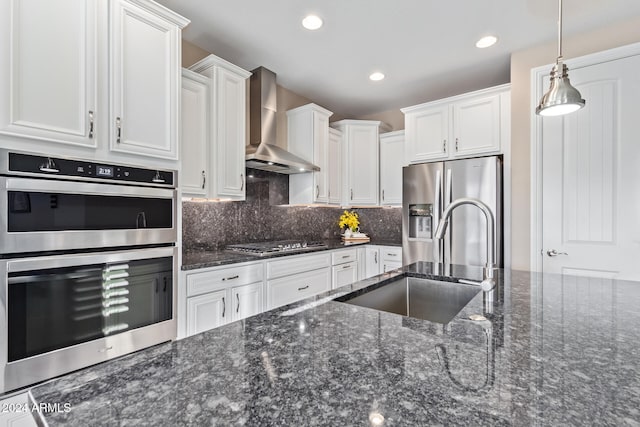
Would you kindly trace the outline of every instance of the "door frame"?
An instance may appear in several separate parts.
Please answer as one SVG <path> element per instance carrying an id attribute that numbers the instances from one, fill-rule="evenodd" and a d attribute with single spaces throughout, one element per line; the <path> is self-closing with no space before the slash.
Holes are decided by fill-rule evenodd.
<path id="1" fill-rule="evenodd" d="M 542 117 L 535 115 L 535 105 L 531 102 L 531 125 L 530 168 L 531 172 L 530 191 L 531 214 L 530 227 L 530 270 L 537 272 L 542 272 L 543 256 L 542 190 L 543 167 L 542 160 Z M 574 58 L 565 61 L 570 70 L 580 69 L 585 67 L 633 56 L 640 55 L 640 42 L 623 46 Z M 544 79 L 548 74 L 554 64 L 549 64 L 531 69 L 530 100 L 538 100 L 547 89 Z"/>

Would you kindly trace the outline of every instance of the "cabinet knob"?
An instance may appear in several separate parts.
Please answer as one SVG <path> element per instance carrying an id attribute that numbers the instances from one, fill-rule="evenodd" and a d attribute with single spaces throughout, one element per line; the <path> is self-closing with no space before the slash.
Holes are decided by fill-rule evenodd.
<path id="1" fill-rule="evenodd" d="M 459 140 L 457 137 L 455 143 L 455 149 L 457 153 L 458 151 L 459 144 Z"/>
<path id="2" fill-rule="evenodd" d="M 443 152 L 446 153 L 446 139 L 444 139 L 443 142 Z"/>

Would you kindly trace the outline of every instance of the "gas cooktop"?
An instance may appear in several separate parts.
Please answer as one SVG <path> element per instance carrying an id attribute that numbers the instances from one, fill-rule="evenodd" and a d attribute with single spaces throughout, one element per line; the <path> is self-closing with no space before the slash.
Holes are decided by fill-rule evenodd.
<path id="1" fill-rule="evenodd" d="M 250 255 L 262 256 L 275 253 L 290 252 L 300 252 L 312 249 L 327 247 L 327 245 L 320 241 L 292 240 L 279 240 L 281 241 L 261 242 L 229 245 L 225 248 L 231 251 L 244 253 Z"/>

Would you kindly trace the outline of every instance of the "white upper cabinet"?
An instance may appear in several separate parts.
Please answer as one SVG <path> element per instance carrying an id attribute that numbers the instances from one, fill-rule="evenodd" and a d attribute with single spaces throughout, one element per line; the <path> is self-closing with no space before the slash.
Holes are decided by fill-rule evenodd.
<path id="1" fill-rule="evenodd" d="M 0 83 L 3 95 L 0 99 L 0 133 L 49 141 L 93 147 L 97 144 L 96 127 L 98 123 L 96 99 L 97 84 L 96 67 L 98 57 L 96 0 L 71 0 L 60 2 L 45 0 L 3 0 L 0 4 L 0 19 L 2 30 L 0 37 Z"/>
<path id="2" fill-rule="evenodd" d="M 402 169 L 405 165 L 405 136 L 404 131 L 387 132 L 380 135 L 380 205 L 389 206 L 402 205 Z"/>
<path id="3" fill-rule="evenodd" d="M 178 123 L 180 80 L 180 50 L 181 30 L 189 21 L 150 0 L 68 0 L 60 3 L 47 0 L 7 0 L 0 3 L 0 22 L 4 30 L 0 33 L 0 84 L 5 95 L 0 101 L 0 133 L 11 136 L 10 143 L 25 150 L 45 150 L 50 153 L 73 154 L 108 158 L 110 152 L 119 152 L 118 159 L 160 158 L 175 161 L 178 157 Z"/>
<path id="4" fill-rule="evenodd" d="M 214 55 L 210 55 L 189 68 L 209 78 L 210 84 L 210 109 L 209 113 L 210 147 L 211 153 L 210 162 L 212 173 L 208 197 L 236 200 L 244 200 L 246 189 L 245 162 L 246 130 L 246 80 L 251 73 L 224 60 Z"/>
<path id="5" fill-rule="evenodd" d="M 510 138 L 507 125 L 510 120 L 510 85 L 504 85 L 401 109 L 405 116 L 405 128 L 407 145 L 406 162 L 417 163 L 434 160 L 500 153 L 503 146 Z"/>
<path id="6" fill-rule="evenodd" d="M 294 204 L 329 203 L 329 189 L 333 178 L 330 171 L 329 118 L 333 113 L 315 104 L 309 104 L 287 111 L 288 151 L 320 167 L 320 171 L 311 173 L 294 174 L 290 175 L 290 192 L 289 203 Z"/>
<path id="7" fill-rule="evenodd" d="M 329 131 L 329 135 L 327 156 L 328 167 L 327 165 L 328 177 L 328 203 L 334 205 L 340 205 L 342 198 L 342 151 L 342 133 L 336 129 L 330 128 Z"/>
<path id="8" fill-rule="evenodd" d="M 178 159 L 178 112 L 181 76 L 180 59 L 180 20 L 171 12 L 154 3 L 131 0 L 112 0 L 109 35 L 110 57 L 110 78 L 111 110 L 109 126 L 111 150 L 169 159 Z"/>
<path id="9" fill-rule="evenodd" d="M 206 197 L 207 193 L 206 185 L 210 175 L 209 162 L 209 139 L 208 118 L 209 104 L 208 100 L 209 94 L 209 85 L 206 77 L 183 68 L 182 73 L 181 114 L 181 161 L 184 166 L 181 170 L 181 179 L 179 180 L 183 195 L 189 195 L 197 197 Z"/>
<path id="10" fill-rule="evenodd" d="M 342 176 L 343 182 L 343 198 L 342 205 L 365 206 L 378 206 L 379 184 L 379 129 L 381 122 L 377 121 L 355 120 L 343 120 L 330 124 L 342 132 L 343 152 L 343 172 Z"/>

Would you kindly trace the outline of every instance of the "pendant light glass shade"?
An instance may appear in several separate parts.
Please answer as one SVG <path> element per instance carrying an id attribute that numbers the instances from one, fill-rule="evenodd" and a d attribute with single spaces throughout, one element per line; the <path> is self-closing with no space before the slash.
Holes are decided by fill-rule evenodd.
<path id="1" fill-rule="evenodd" d="M 558 42 L 558 56 L 557 61 L 550 73 L 550 88 L 542 97 L 536 109 L 536 114 L 544 116 L 555 116 L 567 114 L 578 110 L 585 106 L 585 101 L 578 90 L 571 85 L 568 75 L 568 67 L 563 63 L 562 50 L 562 0 L 559 0 Z"/>

